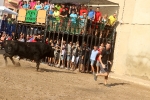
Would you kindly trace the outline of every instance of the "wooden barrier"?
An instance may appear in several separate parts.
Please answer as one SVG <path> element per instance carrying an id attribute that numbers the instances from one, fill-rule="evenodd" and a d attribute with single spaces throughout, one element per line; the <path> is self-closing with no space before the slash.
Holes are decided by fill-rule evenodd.
<path id="1" fill-rule="evenodd" d="M 19 21 L 24 22 L 25 20 L 26 14 L 26 10 L 24 9 L 19 9 L 18 14 L 17 21 Z"/>
<path id="2" fill-rule="evenodd" d="M 36 22 L 38 23 L 45 24 L 46 18 L 46 10 L 39 10 L 37 16 L 37 21 Z"/>
<path id="3" fill-rule="evenodd" d="M 41 24 L 45 24 L 46 20 L 46 15 L 47 17 L 46 10 L 37 10 L 39 11 L 35 10 L 32 10 L 28 9 L 30 10 L 23 9 L 19 9 L 18 14 L 17 21 L 20 22 L 34 23 Z"/>

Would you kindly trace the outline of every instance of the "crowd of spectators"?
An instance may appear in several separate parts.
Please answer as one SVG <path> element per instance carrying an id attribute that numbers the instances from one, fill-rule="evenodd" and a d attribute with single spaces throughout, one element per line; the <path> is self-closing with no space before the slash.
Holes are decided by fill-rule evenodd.
<path id="1" fill-rule="evenodd" d="M 21 0 L 18 4 L 20 10 L 21 8 L 25 9 L 42 10 L 44 10 L 48 11 L 49 21 L 49 25 L 51 30 L 58 30 L 65 31 L 77 34 L 93 34 L 99 37 L 107 37 L 110 31 L 114 25 L 117 19 L 116 17 L 116 13 L 113 13 L 115 14 L 109 16 L 106 14 L 102 14 L 100 10 L 100 6 L 95 8 L 91 6 L 89 8 L 87 5 L 67 4 L 53 4 L 49 2 L 46 2 L 42 3 L 39 1 L 29 0 L 28 2 L 26 1 Z"/>

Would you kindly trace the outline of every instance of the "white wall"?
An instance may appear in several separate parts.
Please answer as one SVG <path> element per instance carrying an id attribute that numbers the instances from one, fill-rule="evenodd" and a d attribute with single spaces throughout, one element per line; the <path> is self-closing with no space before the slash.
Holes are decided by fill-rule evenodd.
<path id="1" fill-rule="evenodd" d="M 0 6 L 3 6 L 4 4 L 4 0 L 0 0 Z"/>

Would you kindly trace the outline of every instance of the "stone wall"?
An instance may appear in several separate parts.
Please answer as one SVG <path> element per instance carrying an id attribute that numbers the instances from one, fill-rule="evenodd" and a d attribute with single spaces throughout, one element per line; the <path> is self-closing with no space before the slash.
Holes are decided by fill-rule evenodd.
<path id="1" fill-rule="evenodd" d="M 115 47 L 114 56 L 114 62 L 112 70 L 113 71 L 117 74 L 125 75 L 129 75 L 132 76 L 146 79 L 150 79 L 150 45 L 148 44 L 150 41 L 150 5 L 149 7 L 150 1 L 148 0 L 110 0 L 116 3 L 119 3 L 119 7 L 118 20 L 123 23 L 118 25 L 120 26 L 117 27 L 117 34 Z"/>

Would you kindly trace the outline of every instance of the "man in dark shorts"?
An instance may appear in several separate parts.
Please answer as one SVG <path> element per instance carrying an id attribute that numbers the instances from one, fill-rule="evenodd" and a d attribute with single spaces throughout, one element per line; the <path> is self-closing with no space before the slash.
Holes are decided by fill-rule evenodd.
<path id="1" fill-rule="evenodd" d="M 110 54 L 110 50 L 111 46 L 109 42 L 108 44 L 107 42 L 106 47 L 102 52 L 99 57 L 99 63 L 100 69 L 100 73 L 96 74 L 94 74 L 94 78 L 96 82 L 98 76 L 104 76 L 105 80 L 104 85 L 107 86 L 109 85 L 107 85 L 108 75 L 109 73 L 108 66 L 107 62 L 111 64 L 110 60 L 109 62 L 108 59 Z"/>

